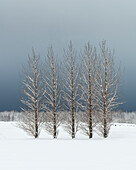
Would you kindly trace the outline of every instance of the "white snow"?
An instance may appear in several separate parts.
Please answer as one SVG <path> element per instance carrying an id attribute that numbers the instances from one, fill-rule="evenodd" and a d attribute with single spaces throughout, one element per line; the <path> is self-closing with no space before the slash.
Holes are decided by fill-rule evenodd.
<path id="1" fill-rule="evenodd" d="M 23 131 L 15 126 L 15 123 L 7 122 L 0 122 L 0 170 L 136 170 L 136 125 L 128 124 L 116 124 L 116 126 L 113 126 L 110 133 L 109 138 L 105 139 L 99 137 L 95 134 L 94 138 L 90 140 L 86 137 L 80 134 L 78 134 L 76 139 L 72 140 L 61 128 L 59 138 L 54 140 L 50 137 L 44 132 L 41 133 L 39 139 L 35 139 L 29 136 Z"/>

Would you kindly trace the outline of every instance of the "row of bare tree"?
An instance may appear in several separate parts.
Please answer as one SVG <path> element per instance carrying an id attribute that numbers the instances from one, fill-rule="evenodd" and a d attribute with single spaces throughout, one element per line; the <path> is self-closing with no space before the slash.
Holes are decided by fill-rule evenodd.
<path id="1" fill-rule="evenodd" d="M 47 132 L 53 136 L 53 138 L 57 138 L 58 133 L 58 129 L 61 124 L 64 129 L 70 134 L 72 138 L 75 138 L 76 133 L 79 129 L 90 138 L 94 137 L 93 136 L 93 130 L 95 130 L 101 135 L 105 138 L 107 137 L 112 123 L 112 112 L 117 108 L 120 103 L 118 99 L 119 89 L 119 83 L 120 79 L 119 68 L 116 69 L 114 63 L 114 53 L 110 49 L 106 47 L 106 41 L 103 41 L 98 48 L 91 46 L 90 43 L 86 44 L 83 51 L 78 54 L 74 48 L 71 41 L 68 47 L 64 52 L 63 61 L 59 64 L 54 54 L 52 46 L 48 49 L 48 54 L 45 63 L 44 67 L 42 68 L 39 62 L 40 57 L 36 56 L 33 49 L 33 58 L 29 57 L 28 67 L 25 70 L 25 77 L 23 81 L 23 90 L 24 96 L 21 100 L 24 105 L 22 109 L 24 114 L 22 120 L 18 123 L 19 127 L 26 131 L 28 133 L 36 138 L 39 136 L 42 127 L 44 127 Z"/>

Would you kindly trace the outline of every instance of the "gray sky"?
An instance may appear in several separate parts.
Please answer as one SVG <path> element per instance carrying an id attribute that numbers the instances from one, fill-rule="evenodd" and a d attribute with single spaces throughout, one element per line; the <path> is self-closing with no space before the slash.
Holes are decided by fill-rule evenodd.
<path id="1" fill-rule="evenodd" d="M 76 48 L 79 49 L 83 47 L 85 42 L 89 41 L 96 46 L 101 40 L 107 40 L 107 43 L 110 48 L 115 48 L 116 54 L 116 60 L 122 63 L 122 68 L 126 68 L 123 77 L 123 83 L 122 94 L 126 103 L 122 106 L 126 110 L 136 110 L 136 65 L 136 1 L 134 0 L 11 0 L 0 0 L 0 110 L 6 110 L 19 109 L 20 89 L 19 76 L 22 71 L 22 66 L 27 60 L 28 53 L 31 53 L 32 45 L 38 54 L 39 52 L 43 58 L 46 54 L 48 45 L 52 44 L 55 50 L 58 55 L 62 54 L 63 48 L 64 46 L 65 48 L 71 39 Z"/>

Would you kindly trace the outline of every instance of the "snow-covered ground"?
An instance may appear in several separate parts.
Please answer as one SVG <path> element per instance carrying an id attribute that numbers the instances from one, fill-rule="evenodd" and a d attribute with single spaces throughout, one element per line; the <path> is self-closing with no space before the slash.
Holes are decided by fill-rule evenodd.
<path id="1" fill-rule="evenodd" d="M 136 170 L 136 125 L 120 124 L 116 124 L 116 126 L 113 126 L 110 133 L 109 138 L 105 139 L 99 137 L 95 134 L 93 139 L 89 140 L 84 135 L 78 134 L 76 139 L 71 140 L 66 133 L 61 130 L 58 140 L 53 140 L 44 132 L 41 133 L 40 138 L 36 140 L 29 136 L 23 131 L 15 127 L 15 123 L 7 122 L 0 122 L 0 170 Z"/>

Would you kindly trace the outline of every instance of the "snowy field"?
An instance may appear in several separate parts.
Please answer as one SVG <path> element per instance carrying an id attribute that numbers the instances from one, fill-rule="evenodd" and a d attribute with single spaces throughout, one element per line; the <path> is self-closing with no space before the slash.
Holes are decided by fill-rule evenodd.
<path id="1" fill-rule="evenodd" d="M 105 139 L 100 137 L 95 134 L 93 139 L 89 140 L 84 135 L 78 134 L 76 139 L 71 140 L 66 133 L 61 130 L 58 140 L 53 140 L 44 132 L 41 133 L 40 138 L 36 140 L 29 136 L 23 131 L 15 127 L 15 123 L 7 122 L 0 122 L 0 170 L 136 170 L 136 125 L 121 124 L 117 124 L 112 127 L 109 138 Z"/>

